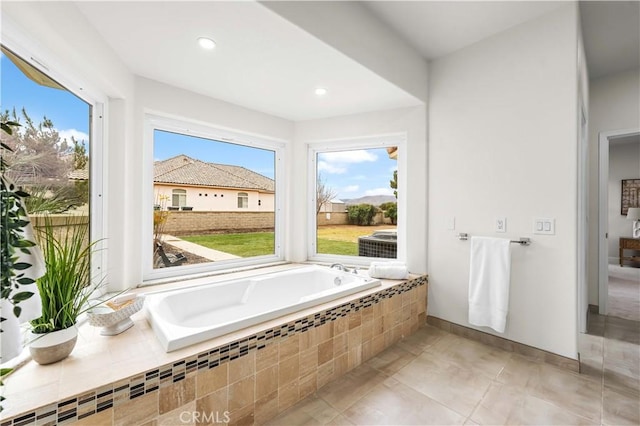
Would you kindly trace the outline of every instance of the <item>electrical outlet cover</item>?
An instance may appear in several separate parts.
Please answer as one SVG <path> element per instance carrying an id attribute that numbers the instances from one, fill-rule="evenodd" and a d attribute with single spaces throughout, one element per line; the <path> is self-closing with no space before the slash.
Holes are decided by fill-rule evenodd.
<path id="1" fill-rule="evenodd" d="M 507 224 L 507 218 L 505 217 L 497 217 L 495 221 L 495 232 L 504 233 L 506 232 Z"/>

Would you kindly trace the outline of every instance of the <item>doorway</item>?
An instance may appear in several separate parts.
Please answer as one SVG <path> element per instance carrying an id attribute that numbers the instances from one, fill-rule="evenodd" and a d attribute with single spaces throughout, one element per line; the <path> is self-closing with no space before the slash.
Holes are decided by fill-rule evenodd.
<path id="1" fill-rule="evenodd" d="M 633 282 L 636 276 L 633 272 L 622 272 L 623 268 L 616 267 L 615 264 L 610 266 L 610 258 L 615 257 L 610 255 L 613 250 L 610 245 L 617 243 L 619 237 L 626 236 L 619 226 L 613 229 L 610 222 L 613 213 L 609 204 L 611 197 L 609 183 L 611 171 L 610 166 L 612 147 L 630 144 L 640 144 L 640 129 L 628 129 L 603 132 L 599 133 L 599 208 L 598 241 L 599 274 L 598 278 L 599 298 L 599 315 L 610 315 L 609 284 L 610 268 L 616 283 L 616 292 L 623 297 L 628 292 L 624 289 L 625 285 L 618 280 L 628 278 Z M 631 229 L 631 223 L 628 223 L 629 233 Z M 633 178 L 637 176 L 627 176 Z"/>

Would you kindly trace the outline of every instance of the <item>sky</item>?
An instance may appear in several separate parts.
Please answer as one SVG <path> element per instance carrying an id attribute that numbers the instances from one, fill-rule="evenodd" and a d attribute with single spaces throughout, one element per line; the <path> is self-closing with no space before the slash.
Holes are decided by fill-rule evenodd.
<path id="1" fill-rule="evenodd" d="M 90 106 L 70 92 L 41 86 L 33 82 L 22 74 L 5 55 L 0 55 L 0 106 L 2 111 L 15 109 L 19 114 L 23 107 L 36 124 L 45 116 L 53 122 L 61 137 L 69 139 L 72 135 L 79 141 L 87 141 L 90 128 L 89 114 Z M 318 154 L 317 165 L 318 173 L 323 182 L 335 192 L 338 199 L 351 199 L 369 195 L 394 195 L 389 183 L 397 166 L 397 161 L 388 158 L 385 148 L 375 149 L 332 152 Z M 275 172 L 275 155 L 272 151 L 156 130 L 154 137 L 154 160 L 164 160 L 182 154 L 208 162 L 242 166 L 273 179 Z"/>
<path id="2" fill-rule="evenodd" d="M 154 134 L 154 160 L 164 160 L 182 154 L 206 162 L 241 166 L 273 179 L 275 175 L 275 152 L 269 150 L 235 144 L 156 130 Z"/>
<path id="3" fill-rule="evenodd" d="M 393 190 L 389 184 L 393 176 L 393 171 L 397 169 L 397 161 L 389 158 L 385 148 L 318 153 L 317 164 L 318 175 L 323 182 L 337 194 L 335 198 L 343 200 L 373 195 L 393 195 Z"/>
<path id="4" fill-rule="evenodd" d="M 72 135 L 78 140 L 88 142 L 90 121 L 89 116 L 89 105 L 68 91 L 41 86 L 27 78 L 5 55 L 0 54 L 0 105 L 2 112 L 7 110 L 11 111 L 15 108 L 20 118 L 23 107 L 35 123 L 40 123 L 45 116 L 53 122 L 61 137 L 69 140 Z"/>

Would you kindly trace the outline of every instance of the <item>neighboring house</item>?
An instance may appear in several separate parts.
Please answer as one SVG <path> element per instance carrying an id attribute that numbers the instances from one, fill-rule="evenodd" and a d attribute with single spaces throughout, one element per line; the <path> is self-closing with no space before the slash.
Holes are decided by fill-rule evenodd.
<path id="1" fill-rule="evenodd" d="M 86 169 L 76 169 L 69 173 L 68 178 L 69 180 L 78 181 L 85 181 L 89 180 L 89 174 L 88 169 L 84 168 Z"/>
<path id="2" fill-rule="evenodd" d="M 346 203 L 339 199 L 333 199 L 322 204 L 320 208 L 320 213 L 345 212 L 346 210 Z"/>
<path id="3" fill-rule="evenodd" d="M 184 210 L 205 211 L 274 211 L 275 199 L 275 184 L 274 180 L 240 166 L 209 163 L 183 155 L 179 155 L 169 159 L 154 162 L 154 192 L 156 199 L 156 204 L 161 204 L 160 199 L 166 200 L 162 205 L 175 209 L 180 208 Z"/>

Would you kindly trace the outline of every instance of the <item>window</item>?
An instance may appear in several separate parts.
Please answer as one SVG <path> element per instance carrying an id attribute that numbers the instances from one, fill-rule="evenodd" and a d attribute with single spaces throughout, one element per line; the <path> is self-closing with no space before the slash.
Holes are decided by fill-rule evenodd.
<path id="1" fill-rule="evenodd" d="M 283 229 L 280 225 L 279 171 L 283 167 L 280 160 L 284 145 L 253 136 L 157 116 L 148 116 L 145 121 L 147 142 L 152 151 L 147 167 L 149 215 L 147 234 L 154 250 L 149 250 L 145 270 L 145 281 L 172 276 L 182 276 L 244 265 L 271 262 L 282 259 L 281 236 Z M 261 206 L 249 204 L 249 196 L 270 200 Z"/>
<path id="2" fill-rule="evenodd" d="M 92 241 L 99 241 L 102 237 L 102 199 L 100 174 L 93 171 L 101 171 L 100 153 L 102 105 L 89 97 L 85 90 L 82 97 L 66 88 L 79 86 L 54 69 L 45 73 L 25 59 L 31 55 L 3 45 L 1 57 L 2 119 L 21 123 L 20 130 L 9 136 L 2 132 L 2 142 L 13 149 L 13 153 L 3 152 L 3 158 L 10 166 L 7 173 L 13 181 L 31 195 L 25 199 L 25 204 L 36 230 L 44 221 L 41 216 L 52 213 L 73 224 L 78 235 L 85 234 Z M 103 253 L 97 249 L 91 256 L 91 275 L 97 282 L 103 278 Z M 45 53 L 33 56 L 46 57 Z"/>
<path id="3" fill-rule="evenodd" d="M 238 208 L 244 209 L 248 208 L 248 194 L 244 192 L 239 192 L 237 195 L 237 204 Z"/>
<path id="4" fill-rule="evenodd" d="M 386 137 L 309 144 L 311 194 L 315 195 L 309 209 L 309 259 L 321 261 L 341 261 L 356 264 L 365 264 L 375 258 L 402 259 L 404 255 L 403 240 L 404 233 L 402 183 L 402 155 L 404 143 L 404 135 L 395 135 Z"/>
<path id="5" fill-rule="evenodd" d="M 186 206 L 186 190 L 180 189 L 173 189 L 172 192 L 172 206 L 175 207 L 181 207 Z"/>

